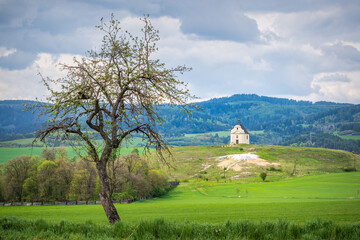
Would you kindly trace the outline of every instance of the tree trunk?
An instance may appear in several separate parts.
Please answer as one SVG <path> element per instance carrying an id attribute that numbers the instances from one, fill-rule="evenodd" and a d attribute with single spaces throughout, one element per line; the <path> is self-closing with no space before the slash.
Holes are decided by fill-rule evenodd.
<path id="1" fill-rule="evenodd" d="M 120 221 L 120 218 L 115 207 L 111 198 L 109 180 L 106 169 L 106 163 L 100 162 L 99 161 L 96 165 L 102 188 L 100 193 L 99 196 L 103 207 L 109 222 L 111 224 L 115 223 L 116 221 Z"/>

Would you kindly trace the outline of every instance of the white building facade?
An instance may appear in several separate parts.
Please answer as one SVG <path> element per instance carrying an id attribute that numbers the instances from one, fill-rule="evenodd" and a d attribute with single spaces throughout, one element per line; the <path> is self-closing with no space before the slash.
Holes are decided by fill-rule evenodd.
<path id="1" fill-rule="evenodd" d="M 235 125 L 233 129 L 231 131 L 231 136 L 230 143 L 231 145 L 238 144 L 249 144 L 250 142 L 249 134 L 245 127 L 240 123 L 240 119 L 238 125 Z"/>

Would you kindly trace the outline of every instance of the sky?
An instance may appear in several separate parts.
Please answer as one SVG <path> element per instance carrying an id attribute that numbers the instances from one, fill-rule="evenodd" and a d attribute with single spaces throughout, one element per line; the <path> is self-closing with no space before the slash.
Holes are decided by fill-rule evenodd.
<path id="1" fill-rule="evenodd" d="M 192 66 L 192 71 L 178 77 L 187 83 L 191 93 L 203 100 L 245 93 L 258 95 L 290 98 L 298 100 L 343 102 L 360 104 L 360 0 L 218 0 L 20 0 L 0 0 L 0 99 L 45 99 L 47 92 L 38 73 L 51 78 L 61 77 L 64 73 L 58 69 L 57 63 L 71 63 L 74 57 L 85 56 L 88 50 L 100 48 L 102 33 L 95 28 L 102 18 L 109 19 L 112 13 L 123 24 L 123 28 L 135 34 L 141 26 L 140 17 L 149 14 L 152 24 L 160 31 L 159 52 L 155 55 L 169 67 L 180 65 Z"/>

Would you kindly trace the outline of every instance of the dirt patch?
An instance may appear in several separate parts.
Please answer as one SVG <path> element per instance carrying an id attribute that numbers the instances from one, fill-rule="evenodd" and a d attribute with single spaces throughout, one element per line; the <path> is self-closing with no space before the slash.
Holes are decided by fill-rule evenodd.
<path id="1" fill-rule="evenodd" d="M 239 164 L 236 164 L 230 168 L 236 171 L 241 171 L 246 169 L 250 169 L 254 167 L 243 166 L 245 165 Z"/>
<path id="2" fill-rule="evenodd" d="M 256 167 L 258 167 L 279 166 L 281 164 L 277 163 L 271 163 L 265 160 L 258 157 L 257 155 L 253 154 L 237 154 L 233 155 L 230 155 L 217 158 L 222 162 L 218 162 L 217 166 L 223 168 L 227 168 L 227 170 L 232 169 L 235 171 L 242 171 Z"/>
<path id="3" fill-rule="evenodd" d="M 220 162 L 217 166 L 221 167 L 222 168 L 226 167 L 226 168 L 232 164 L 235 163 L 236 160 L 235 160 L 231 158 L 230 159 L 224 160 Z"/>
<path id="4" fill-rule="evenodd" d="M 249 159 L 242 162 L 242 164 L 247 165 L 254 165 L 262 167 L 273 166 L 277 166 L 281 165 L 278 163 L 271 163 L 263 159 L 257 158 L 259 159 Z"/>

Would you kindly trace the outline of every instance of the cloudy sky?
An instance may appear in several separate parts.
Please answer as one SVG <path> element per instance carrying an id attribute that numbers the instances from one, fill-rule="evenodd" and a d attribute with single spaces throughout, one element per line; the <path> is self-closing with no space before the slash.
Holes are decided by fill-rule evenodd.
<path id="1" fill-rule="evenodd" d="M 84 55 L 87 50 L 95 49 L 99 46 L 102 36 L 94 26 L 98 24 L 101 17 L 108 19 L 112 13 L 123 23 L 124 28 L 136 32 L 140 25 L 138 19 L 145 14 L 149 14 L 153 24 L 160 32 L 159 52 L 157 56 L 169 66 L 185 65 L 194 69 L 179 77 L 187 82 L 192 93 L 203 99 L 226 96 L 243 93 L 253 93 L 261 95 L 316 101 L 322 100 L 340 102 L 360 103 L 360 0 L 354 0 L 214 0 L 70 0 L 0 0 L 0 99 L 44 99 L 46 92 L 40 81 L 39 72 L 44 76 L 55 77 L 62 76 L 55 64 L 62 62 L 71 62 L 73 57 Z"/>

